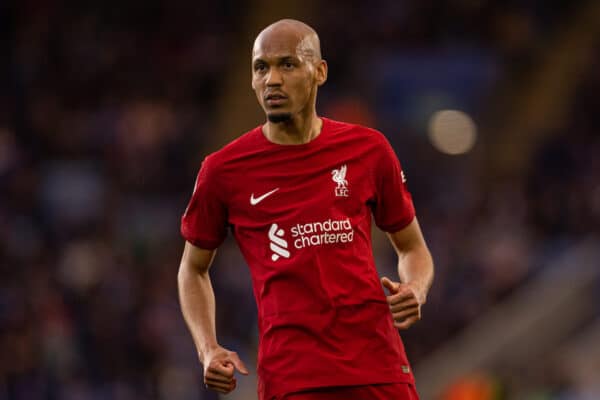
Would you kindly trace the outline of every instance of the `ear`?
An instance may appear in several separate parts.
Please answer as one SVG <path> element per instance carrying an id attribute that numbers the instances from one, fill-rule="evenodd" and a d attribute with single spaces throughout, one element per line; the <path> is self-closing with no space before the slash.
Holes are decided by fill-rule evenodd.
<path id="1" fill-rule="evenodd" d="M 320 60 L 318 64 L 316 66 L 315 77 L 317 85 L 319 86 L 323 85 L 326 81 L 327 80 L 328 68 L 327 64 L 325 60 Z"/>

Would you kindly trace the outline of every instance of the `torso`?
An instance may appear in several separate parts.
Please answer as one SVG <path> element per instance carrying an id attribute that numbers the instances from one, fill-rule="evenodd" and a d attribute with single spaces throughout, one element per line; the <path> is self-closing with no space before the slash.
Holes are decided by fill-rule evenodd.
<path id="1" fill-rule="evenodd" d="M 371 212 L 376 199 L 376 171 L 385 138 L 378 132 L 365 128 L 324 119 L 322 133 L 310 143 L 299 145 L 277 145 L 269 142 L 258 128 L 244 135 L 214 155 L 210 162 L 218 169 L 219 189 L 227 210 L 227 220 L 250 268 L 259 314 L 260 345 L 259 358 L 260 398 L 269 398 L 273 394 L 313 387 L 412 381 L 402 343 L 392 323 L 391 317 L 373 260 L 371 245 Z"/>

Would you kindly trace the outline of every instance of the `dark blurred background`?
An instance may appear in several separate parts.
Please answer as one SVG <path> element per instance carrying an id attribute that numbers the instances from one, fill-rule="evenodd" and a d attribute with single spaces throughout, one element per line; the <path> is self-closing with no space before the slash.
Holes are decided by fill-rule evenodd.
<path id="1" fill-rule="evenodd" d="M 179 310 L 175 279 L 183 245 L 178 226 L 203 157 L 264 120 L 250 87 L 250 48 L 260 29 L 281 17 L 301 18 L 320 32 L 324 57 L 329 61 L 329 82 L 320 90 L 318 108 L 320 115 L 375 126 L 387 135 L 403 164 L 424 233 L 435 258 L 437 275 L 420 323 L 402 334 L 423 400 L 552 399 L 600 399 L 600 22 L 600 1 L 497 0 L 327 1 L 226 0 L 221 2 L 0 0 L 0 399 L 216 399 L 201 384 L 201 368 Z M 218 335 L 222 344 L 238 351 L 247 364 L 254 367 L 257 347 L 256 311 L 248 272 L 233 240 L 226 240 L 211 271 L 217 297 Z M 375 231 L 375 254 L 381 274 L 394 274 L 395 256 L 384 235 Z M 229 399 L 255 399 L 256 373 L 239 380 L 239 389 Z"/>

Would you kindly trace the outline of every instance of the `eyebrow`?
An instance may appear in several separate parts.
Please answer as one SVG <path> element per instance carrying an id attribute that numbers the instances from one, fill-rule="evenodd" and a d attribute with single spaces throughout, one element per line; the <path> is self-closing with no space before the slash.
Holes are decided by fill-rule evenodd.
<path id="1" fill-rule="evenodd" d="M 292 56 L 283 56 L 285 57 L 280 57 L 278 61 L 281 63 L 281 62 L 294 61 L 298 61 L 299 59 L 298 57 Z"/>
<path id="2" fill-rule="evenodd" d="M 299 57 L 291 55 L 284 55 L 286 56 L 275 57 L 274 59 L 275 63 L 280 63 L 288 61 L 298 61 Z M 268 64 L 267 60 L 264 59 L 259 57 L 254 60 L 253 61 L 253 65 L 258 65 L 256 64 L 264 63 Z"/>

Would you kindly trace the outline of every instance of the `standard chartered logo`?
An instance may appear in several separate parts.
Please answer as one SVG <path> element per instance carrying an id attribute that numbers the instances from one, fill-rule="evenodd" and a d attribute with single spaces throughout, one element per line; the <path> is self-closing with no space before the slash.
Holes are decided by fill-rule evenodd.
<path id="1" fill-rule="evenodd" d="M 270 248 L 273 252 L 271 259 L 276 262 L 280 257 L 289 258 L 291 253 L 287 250 L 288 245 L 286 240 L 283 237 L 285 232 L 282 228 L 281 230 L 275 222 L 270 227 L 268 236 L 270 240 Z"/>
<path id="2" fill-rule="evenodd" d="M 353 237 L 354 231 L 349 218 L 341 220 L 335 220 L 329 219 L 324 221 L 314 222 L 303 224 L 296 224 L 290 229 L 292 237 L 295 238 L 293 243 L 295 248 L 300 249 L 311 246 L 341 243 L 348 243 L 353 241 Z"/>
<path id="3" fill-rule="evenodd" d="M 353 242 L 354 231 L 351 224 L 350 220 L 348 218 L 341 220 L 329 220 L 297 224 L 291 227 L 290 230 L 294 248 L 301 249 L 312 246 L 317 246 Z M 276 262 L 280 257 L 290 258 L 290 253 L 288 250 L 288 243 L 284 238 L 286 232 L 274 223 L 269 230 L 270 248 L 273 252 L 271 259 Z"/>

